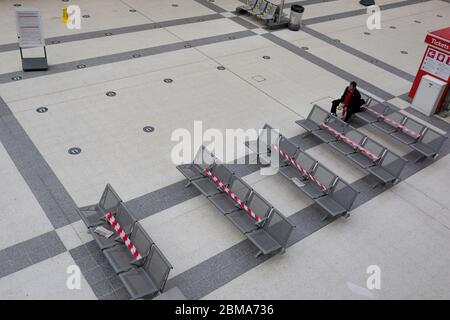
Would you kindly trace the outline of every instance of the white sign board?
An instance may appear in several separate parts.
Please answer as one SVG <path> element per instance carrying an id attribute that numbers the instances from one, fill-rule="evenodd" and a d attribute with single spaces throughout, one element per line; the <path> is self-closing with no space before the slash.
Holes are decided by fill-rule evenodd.
<path id="1" fill-rule="evenodd" d="M 27 8 L 17 8 L 16 11 L 17 33 L 18 33 L 19 47 L 24 48 L 37 47 L 41 47 L 45 46 L 45 40 L 43 34 L 42 22 L 40 13 L 37 9 Z"/>
<path id="2" fill-rule="evenodd" d="M 446 81 L 450 78 L 450 55 L 434 49 L 432 48 L 428 48 L 421 69 Z"/>

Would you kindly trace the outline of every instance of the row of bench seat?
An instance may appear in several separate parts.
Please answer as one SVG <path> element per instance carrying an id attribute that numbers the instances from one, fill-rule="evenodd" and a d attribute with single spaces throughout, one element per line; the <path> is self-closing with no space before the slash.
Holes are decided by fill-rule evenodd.
<path id="1" fill-rule="evenodd" d="M 257 154 L 262 164 L 268 164 L 273 160 L 278 161 L 279 167 L 278 172 L 293 183 L 323 209 L 328 213 L 326 214 L 334 217 L 339 216 L 347 217 L 359 192 L 352 188 L 350 185 L 312 157 L 303 151 L 295 144 L 281 134 L 276 131 L 269 125 L 265 124 L 257 140 L 249 142 L 246 144 L 249 149 Z"/>
<path id="2" fill-rule="evenodd" d="M 345 122 L 318 106 L 314 106 L 306 119 L 296 121 L 296 123 L 319 139 L 327 144 L 339 153 L 378 179 L 382 184 L 398 182 L 401 173 L 405 166 L 407 161 L 381 145 Z"/>
<path id="3" fill-rule="evenodd" d="M 163 290 L 172 266 L 137 220 L 111 186 L 107 184 L 98 204 L 84 207 L 79 209 L 81 214 L 82 219 L 101 250 L 133 299 L 138 299 L 146 297 L 153 297 Z M 132 255 L 129 249 L 115 231 L 106 219 L 105 214 L 111 213 L 134 245 L 142 258 L 138 260 Z M 113 236 L 107 238 L 94 232 L 95 228 L 100 226 L 115 232 Z"/>
<path id="4" fill-rule="evenodd" d="M 261 254 L 265 255 L 285 251 L 286 245 L 290 235 L 295 227 L 290 221 L 266 200 L 239 177 L 231 171 L 202 145 L 192 163 L 177 166 L 177 169 L 184 175 L 188 182 L 186 186 L 193 185 L 240 231 L 259 249 L 257 256 Z M 235 197 L 230 196 L 230 193 L 234 193 Z M 256 217 L 251 217 L 251 211 Z M 211 178 L 211 176 L 215 177 L 216 181 Z M 218 186 L 220 181 L 222 187 Z M 207 175 L 208 171 L 212 176 Z M 229 192 L 224 191 L 225 187 Z"/>
<path id="5" fill-rule="evenodd" d="M 246 4 L 241 6 L 236 9 L 237 13 L 247 13 L 260 19 L 266 22 L 272 21 L 276 20 L 277 16 L 279 13 L 279 6 L 266 0 L 246 0 Z"/>
<path id="6" fill-rule="evenodd" d="M 420 123 L 404 114 L 394 110 L 394 109 L 380 103 L 372 106 L 367 105 L 363 106 L 362 111 L 354 115 L 359 119 L 385 133 L 403 144 L 408 146 L 420 154 L 419 160 L 423 158 L 437 158 L 440 150 L 448 137 L 439 133 L 424 124 Z"/>

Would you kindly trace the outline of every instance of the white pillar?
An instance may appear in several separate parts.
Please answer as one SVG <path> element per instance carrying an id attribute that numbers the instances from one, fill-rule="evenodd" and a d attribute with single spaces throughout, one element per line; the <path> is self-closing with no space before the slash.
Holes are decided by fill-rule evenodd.
<path id="1" fill-rule="evenodd" d="M 281 22 L 281 19 L 283 15 L 283 12 L 285 0 L 281 0 L 280 5 L 280 12 L 279 16 L 278 21 Z"/>

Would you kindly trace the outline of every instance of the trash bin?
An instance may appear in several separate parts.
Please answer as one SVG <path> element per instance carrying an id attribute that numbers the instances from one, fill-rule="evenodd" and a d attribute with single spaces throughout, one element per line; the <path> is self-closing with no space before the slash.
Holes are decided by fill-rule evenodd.
<path id="1" fill-rule="evenodd" d="M 300 29 L 304 10 L 304 7 L 300 5 L 292 5 L 291 8 L 290 17 L 288 27 L 290 30 L 297 31 Z"/>

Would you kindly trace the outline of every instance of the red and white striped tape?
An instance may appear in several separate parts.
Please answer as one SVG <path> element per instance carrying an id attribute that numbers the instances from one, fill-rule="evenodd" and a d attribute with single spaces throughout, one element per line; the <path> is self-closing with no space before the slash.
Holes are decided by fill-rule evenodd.
<path id="1" fill-rule="evenodd" d="M 142 258 L 142 257 L 139 253 L 136 248 L 115 218 L 112 213 L 109 213 L 105 215 L 105 217 L 124 242 L 126 246 L 127 246 L 131 253 L 135 258 L 137 260 L 143 259 Z"/>
<path id="2" fill-rule="evenodd" d="M 323 191 L 327 190 L 327 186 L 326 186 L 322 183 L 313 175 L 306 170 L 291 157 L 286 153 L 280 149 L 277 145 L 273 144 L 274 149 L 283 157 L 287 160 L 293 165 L 305 176 L 310 180 L 317 184 Z"/>
<path id="3" fill-rule="evenodd" d="M 365 109 L 372 113 L 378 117 L 382 118 L 384 121 L 390 123 L 394 126 L 401 129 L 402 131 L 411 136 L 417 139 L 420 137 L 420 134 L 410 129 L 403 125 L 399 122 L 374 110 L 366 107 Z"/>
<path id="4" fill-rule="evenodd" d="M 207 167 L 203 171 L 227 194 L 228 195 L 244 210 L 255 220 L 259 223 L 262 219 L 258 215 L 254 213 L 252 209 L 246 205 L 243 201 L 239 199 L 237 195 L 235 194 L 225 185 L 213 174 L 211 172 Z"/>
<path id="5" fill-rule="evenodd" d="M 357 149 L 361 152 L 365 154 L 369 157 L 375 161 L 379 160 L 381 158 L 380 157 L 376 155 L 366 148 L 358 144 L 350 139 L 346 136 L 330 126 L 324 123 L 323 122 L 322 126 L 348 144 Z"/>

